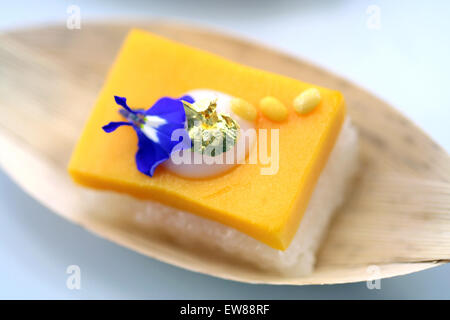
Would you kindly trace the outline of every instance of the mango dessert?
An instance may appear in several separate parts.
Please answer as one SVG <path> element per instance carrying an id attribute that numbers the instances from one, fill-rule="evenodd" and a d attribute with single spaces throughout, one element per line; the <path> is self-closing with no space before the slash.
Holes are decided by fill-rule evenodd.
<path id="1" fill-rule="evenodd" d="M 333 212 L 343 203 L 346 189 L 357 168 L 357 133 L 347 116 L 344 98 L 340 92 L 316 86 L 290 78 L 234 63 L 218 56 L 139 30 L 132 30 L 125 41 L 108 77 L 72 155 L 68 169 L 73 180 L 83 186 L 105 192 L 127 194 L 135 209 L 136 222 L 152 231 L 165 233 L 184 246 L 192 246 L 222 252 L 265 269 L 289 274 L 302 275 L 312 271 L 317 251 Z"/>

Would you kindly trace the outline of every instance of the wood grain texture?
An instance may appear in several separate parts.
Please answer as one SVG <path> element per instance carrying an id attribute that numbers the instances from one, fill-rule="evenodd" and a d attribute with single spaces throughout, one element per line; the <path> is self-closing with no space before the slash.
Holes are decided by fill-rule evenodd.
<path id="1" fill-rule="evenodd" d="M 248 282 L 283 284 L 314 284 L 362 281 L 374 277 L 366 268 L 370 265 L 378 265 L 381 271 L 375 277 L 389 277 L 426 269 L 450 261 L 450 162 L 447 154 L 413 124 L 387 104 L 347 81 L 307 63 L 258 45 L 226 36 L 190 27 L 160 22 L 125 24 L 83 24 L 82 30 L 67 30 L 64 25 L 14 32 L 0 35 L 0 164 L 9 175 L 30 194 L 55 212 L 97 234 L 141 253 L 184 268 L 224 278 Z M 308 277 L 297 278 L 280 276 L 234 261 L 229 257 L 212 255 L 200 250 L 182 248 L 160 235 L 150 234 L 139 228 L 127 218 L 127 209 L 117 204 L 114 211 L 102 212 L 100 205 L 95 211 L 84 203 L 100 202 L 102 197 L 73 185 L 65 170 L 71 151 L 124 37 L 131 26 L 143 28 L 178 41 L 213 52 L 238 62 L 343 91 L 346 98 L 350 114 L 361 135 L 361 150 L 362 170 L 347 202 L 334 219 L 318 256 L 316 271 Z"/>

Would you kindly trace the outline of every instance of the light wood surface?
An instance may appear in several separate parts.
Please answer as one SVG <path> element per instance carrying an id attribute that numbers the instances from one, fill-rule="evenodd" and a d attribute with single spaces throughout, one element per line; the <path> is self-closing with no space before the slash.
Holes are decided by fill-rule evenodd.
<path id="1" fill-rule="evenodd" d="M 17 31 L 0 35 L 0 165 L 25 191 L 58 214 L 107 239 L 141 253 L 184 268 L 224 278 L 247 282 L 283 284 L 314 284 L 351 282 L 406 274 L 442 264 L 450 260 L 450 162 L 447 154 L 413 124 L 390 106 L 351 83 L 305 62 L 261 46 L 227 36 L 196 28 L 163 22 L 154 23 L 84 24 L 81 30 L 67 30 L 64 25 Z M 225 257 L 218 258 L 200 250 L 182 248 L 163 237 L 145 232 L 127 221 L 126 209 L 118 205 L 115 212 L 101 212 L 101 198 L 75 186 L 65 171 L 71 151 L 99 91 L 109 68 L 130 26 L 143 28 L 178 41 L 219 54 L 238 62 L 343 91 L 346 98 L 350 114 L 361 133 L 361 148 L 362 170 L 346 204 L 337 214 L 319 253 L 315 272 L 305 278 L 286 277 L 258 270 Z M 84 204 L 88 201 L 98 201 L 98 210 L 88 210 Z M 371 265 L 379 266 L 379 273 L 373 273 L 366 268 Z"/>

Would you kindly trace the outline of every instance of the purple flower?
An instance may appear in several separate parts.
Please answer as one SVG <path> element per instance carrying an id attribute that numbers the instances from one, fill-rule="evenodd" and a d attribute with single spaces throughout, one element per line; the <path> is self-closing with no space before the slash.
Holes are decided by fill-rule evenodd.
<path id="1" fill-rule="evenodd" d="M 132 126 L 138 137 L 138 150 L 135 156 L 136 164 L 139 171 L 151 177 L 154 173 L 157 166 L 169 158 L 174 148 L 180 141 L 172 141 L 172 134 L 176 129 L 185 129 L 186 116 L 182 100 L 192 103 L 195 101 L 189 96 L 184 96 L 178 99 L 166 97 L 160 98 L 149 110 L 133 110 L 126 104 L 126 98 L 115 96 L 115 100 L 117 104 L 124 108 L 118 112 L 128 121 L 112 122 L 102 127 L 105 132 L 109 133 L 114 131 L 121 126 Z"/>

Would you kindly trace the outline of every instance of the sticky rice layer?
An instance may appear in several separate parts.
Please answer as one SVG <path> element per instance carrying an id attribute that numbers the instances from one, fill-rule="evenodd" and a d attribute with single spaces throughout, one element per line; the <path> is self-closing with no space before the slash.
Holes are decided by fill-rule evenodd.
<path id="1" fill-rule="evenodd" d="M 299 228 L 290 246 L 284 251 L 274 249 L 234 229 L 211 220 L 153 202 L 136 200 L 133 206 L 135 222 L 149 230 L 157 230 L 169 236 L 183 246 L 201 246 L 208 250 L 220 250 L 224 253 L 251 263 L 261 268 L 272 270 L 289 275 L 304 275 L 313 271 L 315 260 L 315 255 L 333 214 L 344 201 L 346 189 L 358 166 L 358 138 L 356 129 L 352 126 L 351 121 L 347 119 L 326 165 L 319 179 Z"/>

